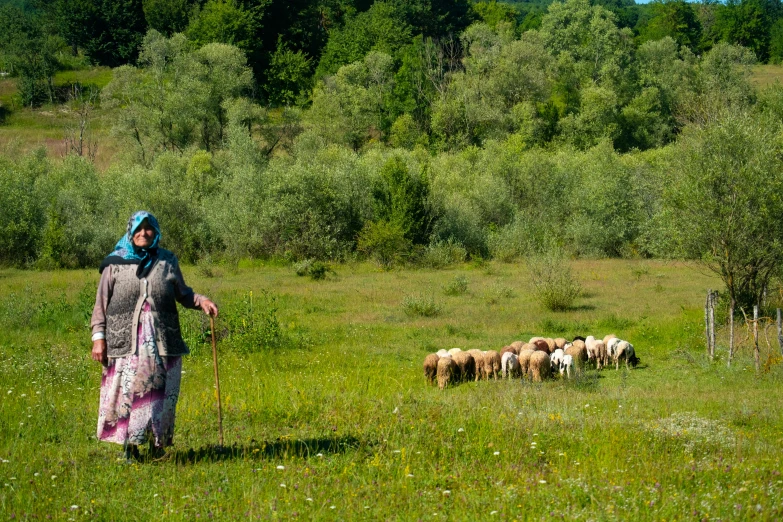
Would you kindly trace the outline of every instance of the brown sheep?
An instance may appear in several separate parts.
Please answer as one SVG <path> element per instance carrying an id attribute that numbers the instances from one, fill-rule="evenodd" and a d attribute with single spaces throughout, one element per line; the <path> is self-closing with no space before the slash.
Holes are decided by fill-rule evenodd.
<path id="1" fill-rule="evenodd" d="M 580 372 L 583 368 L 588 359 L 587 351 L 584 343 L 580 341 L 580 345 L 576 342 L 572 343 L 572 345 L 566 348 L 564 352 L 567 355 L 571 355 L 576 369 Z"/>
<path id="2" fill-rule="evenodd" d="M 455 354 L 453 358 L 459 369 L 459 381 L 470 381 L 475 379 L 476 367 L 474 358 L 467 352 L 462 351 Z"/>
<path id="3" fill-rule="evenodd" d="M 596 361 L 596 368 L 600 369 L 608 364 L 608 356 L 606 346 L 602 340 L 596 340 L 593 344 L 593 351 L 595 355 Z"/>
<path id="4" fill-rule="evenodd" d="M 535 351 L 530 357 L 528 372 L 533 382 L 541 382 L 550 376 L 552 371 L 551 364 L 551 360 L 548 354 L 543 351 Z"/>
<path id="5" fill-rule="evenodd" d="M 514 352 L 518 355 L 525 343 L 517 340 L 518 341 L 514 341 L 509 345 L 517 351 Z"/>
<path id="6" fill-rule="evenodd" d="M 548 354 L 550 353 L 549 350 L 549 346 L 547 342 L 543 339 L 540 339 L 530 344 L 534 345 L 532 346 L 535 351 L 542 351 Z"/>
<path id="7" fill-rule="evenodd" d="M 437 375 L 438 387 L 442 390 L 447 386 L 451 384 L 456 384 L 457 380 L 458 382 L 459 368 L 452 358 L 443 357 L 439 359 L 437 367 Z"/>
<path id="8" fill-rule="evenodd" d="M 424 374 L 428 384 L 431 385 L 435 382 L 437 375 L 437 370 L 438 362 L 440 358 L 437 354 L 430 354 L 425 357 L 423 365 Z"/>
<path id="9" fill-rule="evenodd" d="M 482 351 L 477 349 L 472 349 L 467 351 L 474 358 L 475 364 L 475 380 L 477 381 L 484 378 L 484 356 Z"/>
<path id="10" fill-rule="evenodd" d="M 492 350 L 487 350 L 484 354 L 484 366 L 485 376 L 488 380 L 492 375 L 492 378 L 497 379 L 499 374 L 501 370 L 501 358 L 500 354 L 496 351 Z"/>
<path id="11" fill-rule="evenodd" d="M 519 353 L 518 361 L 520 365 L 520 372 L 523 377 L 527 377 L 528 373 L 530 357 L 534 352 L 534 350 L 529 349 L 523 350 Z"/>
<path id="12" fill-rule="evenodd" d="M 556 338 L 555 340 L 554 338 L 555 345 L 557 349 L 561 349 L 565 350 L 565 347 L 568 341 L 564 338 Z"/>
<path id="13" fill-rule="evenodd" d="M 522 347 L 520 349 L 520 353 L 524 350 L 534 350 L 534 345 L 533 345 L 529 343 L 524 343 Z"/>
<path id="14" fill-rule="evenodd" d="M 586 345 L 584 340 L 580 339 L 575 339 L 572 343 L 573 346 L 586 349 Z"/>
<path id="15" fill-rule="evenodd" d="M 609 340 L 610 340 L 618 337 L 614 334 L 607 334 L 603 339 L 603 341 L 604 345 L 608 345 Z"/>
<path id="16" fill-rule="evenodd" d="M 537 337 L 532 337 L 529 341 L 530 344 L 534 344 L 537 342 L 535 341 L 544 340 L 544 337 L 536 336 Z"/>
<path id="17" fill-rule="evenodd" d="M 547 344 L 549 353 L 552 354 L 555 350 L 557 348 L 554 339 L 550 338 L 546 338 L 544 339 Z"/>
<path id="18" fill-rule="evenodd" d="M 510 345 L 507 345 L 502 348 L 500 352 L 501 357 L 501 359 L 503 354 L 508 352 L 516 354 L 518 354 L 516 349 Z"/>

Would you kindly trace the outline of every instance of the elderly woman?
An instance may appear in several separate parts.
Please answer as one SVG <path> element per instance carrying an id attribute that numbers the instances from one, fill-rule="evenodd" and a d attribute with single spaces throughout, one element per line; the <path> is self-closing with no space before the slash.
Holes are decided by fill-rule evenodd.
<path id="1" fill-rule="evenodd" d="M 176 257 L 172 252 L 158 247 L 162 235 L 157 221 L 149 212 L 139 211 L 131 215 L 126 232 L 100 266 L 101 276 L 91 322 L 92 332 L 92 359 L 103 363 L 97 433 L 99 440 L 123 444 L 126 458 L 139 457 L 138 446 L 149 440 L 150 456 L 157 459 L 165 454 L 163 448 L 172 444 L 176 406 L 179 394 L 182 363 L 181 356 L 190 353 L 181 336 L 177 302 L 187 308 L 203 310 L 206 314 L 216 316 L 218 312 L 216 305 L 204 296 L 195 293 L 185 283 Z"/>

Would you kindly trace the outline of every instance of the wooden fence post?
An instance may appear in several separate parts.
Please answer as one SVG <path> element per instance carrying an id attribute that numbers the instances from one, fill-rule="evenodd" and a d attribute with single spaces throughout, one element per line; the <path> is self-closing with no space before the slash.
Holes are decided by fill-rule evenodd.
<path id="1" fill-rule="evenodd" d="M 758 338 L 758 325 L 759 307 L 756 303 L 753 310 L 753 326 L 754 348 L 754 356 L 755 368 L 757 372 L 760 370 L 760 358 Z"/>
<path id="2" fill-rule="evenodd" d="M 705 325 L 706 347 L 708 358 L 710 355 L 710 346 L 711 342 L 710 329 L 710 322 L 709 313 L 711 296 L 712 290 L 708 289 L 705 305 Z"/>
<path id="3" fill-rule="evenodd" d="M 783 319 L 780 307 L 777 310 L 777 331 L 779 347 L 783 356 Z"/>
<path id="4" fill-rule="evenodd" d="M 717 298 L 717 291 L 710 293 L 710 359 L 714 361 L 716 340 L 715 339 L 715 306 Z"/>
<path id="5" fill-rule="evenodd" d="M 729 314 L 729 332 L 730 336 L 729 343 L 729 350 L 727 366 L 730 367 L 732 361 L 734 349 L 734 321 L 735 301 L 732 297 L 730 301 Z"/>

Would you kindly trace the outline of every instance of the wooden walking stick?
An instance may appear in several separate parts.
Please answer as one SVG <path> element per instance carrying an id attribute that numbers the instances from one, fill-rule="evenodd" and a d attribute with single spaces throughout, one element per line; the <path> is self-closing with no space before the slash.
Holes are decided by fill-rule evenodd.
<path id="1" fill-rule="evenodd" d="M 210 324 L 212 343 L 213 360 L 215 383 L 217 398 L 218 419 L 219 437 L 219 443 L 222 447 L 224 442 L 223 436 L 222 423 L 222 413 L 220 395 L 219 377 L 218 368 L 218 361 L 216 343 L 215 328 L 214 317 L 210 315 Z"/>

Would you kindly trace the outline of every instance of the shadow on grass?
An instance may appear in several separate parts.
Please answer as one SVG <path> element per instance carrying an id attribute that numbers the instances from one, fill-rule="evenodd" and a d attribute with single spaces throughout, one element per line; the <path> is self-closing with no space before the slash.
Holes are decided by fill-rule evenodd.
<path id="1" fill-rule="evenodd" d="M 355 450 L 372 445 L 372 443 L 349 435 L 340 437 L 329 437 L 306 439 L 278 439 L 272 442 L 258 442 L 252 441 L 247 445 L 236 445 L 226 446 L 212 445 L 201 447 L 197 449 L 177 450 L 173 451 L 168 461 L 180 464 L 191 464 L 201 462 L 211 462 L 240 459 L 247 460 L 283 458 L 295 456 L 304 458 L 315 457 L 319 454 L 340 454 Z"/>

